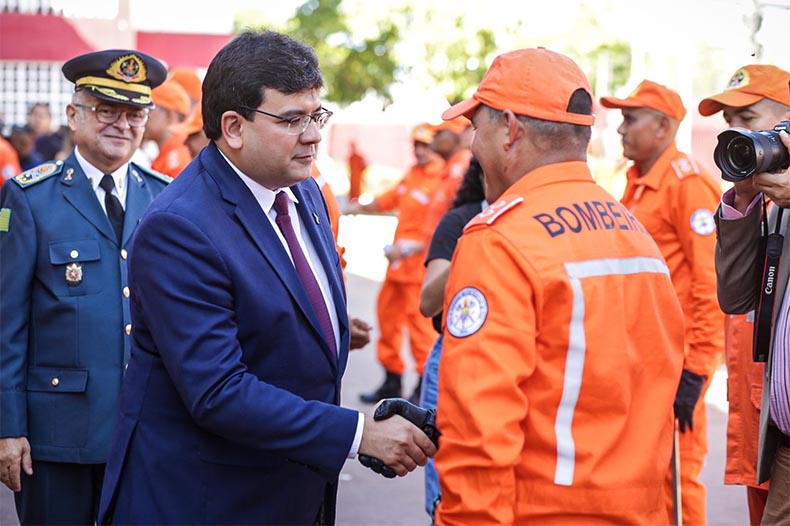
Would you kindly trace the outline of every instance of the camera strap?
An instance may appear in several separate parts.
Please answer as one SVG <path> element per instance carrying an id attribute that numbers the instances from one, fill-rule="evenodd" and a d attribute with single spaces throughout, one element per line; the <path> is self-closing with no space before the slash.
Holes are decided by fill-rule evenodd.
<path id="1" fill-rule="evenodd" d="M 780 233 L 782 220 L 783 209 L 778 207 L 776 225 L 773 233 L 769 233 L 767 207 L 763 199 L 763 235 L 760 242 L 760 250 L 764 255 L 764 266 L 760 282 L 759 301 L 755 313 L 755 321 L 753 341 L 753 362 L 767 362 L 773 328 L 773 314 L 775 303 L 776 281 L 778 277 L 779 268 L 784 242 L 784 236 Z"/>

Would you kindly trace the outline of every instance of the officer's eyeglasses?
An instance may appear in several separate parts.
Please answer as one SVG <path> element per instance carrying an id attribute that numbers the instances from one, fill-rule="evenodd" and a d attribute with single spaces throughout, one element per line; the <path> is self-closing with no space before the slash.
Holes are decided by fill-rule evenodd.
<path id="1" fill-rule="evenodd" d="M 148 120 L 149 114 L 148 110 L 144 109 L 123 110 L 113 106 L 101 104 L 96 106 L 92 106 L 74 103 L 74 106 L 89 110 L 93 112 L 100 123 L 107 124 L 113 124 L 117 122 L 122 114 L 126 114 L 126 119 L 130 127 L 136 128 L 144 126 Z"/>
<path id="2" fill-rule="evenodd" d="M 253 111 L 278 119 L 282 122 L 288 123 L 287 133 L 290 135 L 300 135 L 306 131 L 311 122 L 315 123 L 317 128 L 320 130 L 324 127 L 329 119 L 334 113 L 322 107 L 320 112 L 309 114 L 300 115 L 295 117 L 288 118 L 246 106 L 241 106 L 245 109 Z"/>

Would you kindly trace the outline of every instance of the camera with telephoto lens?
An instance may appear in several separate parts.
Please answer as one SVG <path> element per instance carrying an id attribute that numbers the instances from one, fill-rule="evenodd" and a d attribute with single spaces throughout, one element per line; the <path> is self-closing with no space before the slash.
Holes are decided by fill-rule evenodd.
<path id="1" fill-rule="evenodd" d="M 718 135 L 718 142 L 714 154 L 714 161 L 721 171 L 723 179 L 732 182 L 738 182 L 750 177 L 757 173 L 772 172 L 785 169 L 790 166 L 790 154 L 779 138 L 779 132 L 783 130 L 790 134 L 790 121 L 780 121 L 773 130 L 753 131 L 737 127 L 728 129 Z"/>

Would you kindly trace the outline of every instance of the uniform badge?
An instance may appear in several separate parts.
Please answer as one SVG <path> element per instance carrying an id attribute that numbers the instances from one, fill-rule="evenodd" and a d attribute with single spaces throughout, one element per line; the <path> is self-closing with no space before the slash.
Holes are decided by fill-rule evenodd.
<path id="1" fill-rule="evenodd" d="M 129 83 L 139 83 L 145 81 L 147 77 L 146 66 L 140 57 L 134 54 L 130 54 L 119 57 L 111 63 L 105 73 L 116 79 Z"/>
<path id="2" fill-rule="evenodd" d="M 702 208 L 696 210 L 692 215 L 690 221 L 691 229 L 696 233 L 702 236 L 706 236 L 712 234 L 715 230 L 715 223 L 713 213 L 707 209 Z"/>
<path id="3" fill-rule="evenodd" d="M 74 170 L 73 168 L 69 168 L 66 172 L 66 177 L 63 179 L 66 181 L 71 181 Z"/>
<path id="4" fill-rule="evenodd" d="M 750 80 L 748 71 L 745 69 L 740 69 L 734 73 L 729 81 L 726 89 L 735 89 L 744 86 L 748 85 Z"/>
<path id="5" fill-rule="evenodd" d="M 83 278 L 83 270 L 80 264 L 75 262 L 70 264 L 66 266 L 65 273 L 65 277 L 66 281 L 69 286 L 77 286 L 82 282 Z"/>
<path id="6" fill-rule="evenodd" d="M 446 326 L 449 333 L 454 337 L 461 338 L 471 335 L 478 331 L 482 326 L 486 320 L 488 309 L 487 301 L 482 292 L 475 288 L 471 287 L 466 287 L 457 292 L 453 298 L 448 310 L 446 322 Z"/>

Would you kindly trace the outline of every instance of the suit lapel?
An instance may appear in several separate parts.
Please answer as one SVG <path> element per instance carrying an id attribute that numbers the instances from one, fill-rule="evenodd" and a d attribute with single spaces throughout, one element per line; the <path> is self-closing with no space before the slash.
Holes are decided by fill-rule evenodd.
<path id="1" fill-rule="evenodd" d="M 64 163 L 64 167 L 60 176 L 60 181 L 62 185 L 64 198 L 100 232 L 106 237 L 117 244 L 117 236 L 113 230 L 108 218 L 101 206 L 89 180 L 80 167 L 73 153 Z"/>
<path id="2" fill-rule="evenodd" d="M 125 211 L 122 246 L 126 246 L 133 234 L 142 216 L 150 202 L 149 196 L 145 187 L 145 180 L 137 169 L 130 162 L 127 177 L 127 190 Z"/>
<path id="3" fill-rule="evenodd" d="M 307 232 L 318 254 L 328 279 L 335 308 L 340 332 L 339 337 L 341 345 L 347 329 L 347 315 L 345 311 L 346 300 L 342 283 L 342 275 L 338 274 L 336 270 L 337 266 L 336 262 L 330 260 L 329 255 L 335 253 L 336 249 L 334 242 L 330 244 L 320 229 L 321 218 L 325 216 L 318 207 L 321 203 L 316 203 L 307 192 L 303 190 L 303 185 L 314 184 L 312 180 L 290 187 L 299 201 L 297 208 L 300 218 L 303 232 Z M 328 218 L 325 218 L 325 231 L 329 231 Z"/>
<path id="4" fill-rule="evenodd" d="M 242 226 L 246 230 L 264 258 L 282 282 L 310 324 L 322 343 L 321 347 L 336 369 L 337 363 L 328 344 L 325 340 L 318 319 L 292 262 L 270 222 L 249 190 L 222 157 L 215 145 L 212 143 L 200 153 L 201 161 L 206 167 L 209 174 L 215 181 L 224 199 L 233 205 L 233 213 Z"/>

